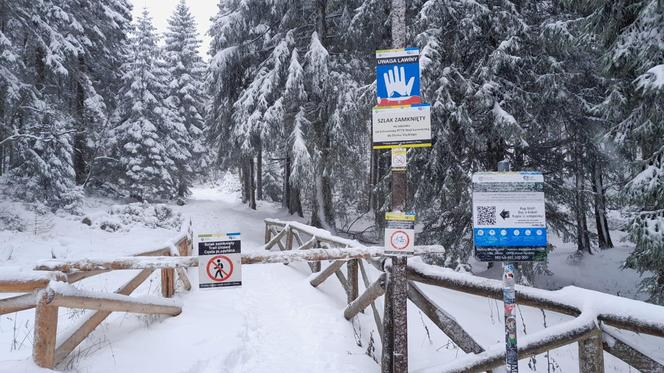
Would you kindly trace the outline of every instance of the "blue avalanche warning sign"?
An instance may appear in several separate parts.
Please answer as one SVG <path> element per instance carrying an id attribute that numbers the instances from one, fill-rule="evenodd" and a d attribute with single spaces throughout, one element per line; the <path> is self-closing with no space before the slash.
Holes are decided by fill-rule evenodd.
<path id="1" fill-rule="evenodd" d="M 406 48 L 404 49 L 382 50 L 376 51 L 376 73 L 378 106 L 393 106 L 418 104 L 421 102 L 420 87 L 419 49 L 415 48 Z"/>

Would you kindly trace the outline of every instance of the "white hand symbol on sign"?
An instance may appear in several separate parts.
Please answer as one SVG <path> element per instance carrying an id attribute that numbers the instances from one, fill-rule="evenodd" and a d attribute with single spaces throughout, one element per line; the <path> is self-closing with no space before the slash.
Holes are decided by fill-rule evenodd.
<path id="1" fill-rule="evenodd" d="M 388 97 L 392 97 L 395 92 L 400 96 L 398 97 L 410 96 L 411 92 L 414 82 L 414 77 L 409 78 L 408 83 L 406 83 L 405 71 L 403 66 L 399 69 L 396 65 L 392 70 L 388 70 L 388 72 L 383 74 L 384 79 Z"/>

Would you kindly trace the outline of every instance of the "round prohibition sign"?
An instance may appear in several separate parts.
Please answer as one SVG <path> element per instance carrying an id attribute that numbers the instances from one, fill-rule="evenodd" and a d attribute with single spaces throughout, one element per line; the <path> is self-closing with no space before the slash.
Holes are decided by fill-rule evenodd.
<path id="1" fill-rule="evenodd" d="M 233 262 L 227 256 L 221 255 L 217 255 L 208 260 L 206 267 L 206 273 L 210 279 L 216 282 L 222 282 L 228 280 L 231 276 L 233 272 L 234 268 Z"/>
<path id="2" fill-rule="evenodd" d="M 393 248 L 397 250 L 403 250 L 407 248 L 410 243 L 410 239 L 408 235 L 405 231 L 401 230 L 396 230 L 398 231 L 393 232 L 390 238 L 390 242 Z"/>

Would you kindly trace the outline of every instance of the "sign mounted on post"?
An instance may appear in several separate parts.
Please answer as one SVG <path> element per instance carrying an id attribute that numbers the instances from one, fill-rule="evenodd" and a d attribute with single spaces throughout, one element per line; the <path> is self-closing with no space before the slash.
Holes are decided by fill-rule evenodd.
<path id="1" fill-rule="evenodd" d="M 239 233 L 230 233 L 226 234 L 209 234 L 199 235 L 198 251 L 199 257 L 199 288 L 205 289 L 223 287 L 234 287 L 241 286 L 242 282 L 241 267 L 241 242 Z"/>
<path id="2" fill-rule="evenodd" d="M 393 148 L 391 152 L 391 169 L 394 171 L 406 171 L 407 167 L 407 148 Z"/>
<path id="3" fill-rule="evenodd" d="M 545 215 L 545 206 L 543 176 L 540 172 L 483 172 L 473 174 L 472 182 L 473 188 L 473 237 L 476 258 L 481 261 L 542 261 L 546 259 L 547 251 L 547 233 Z"/>
<path id="4" fill-rule="evenodd" d="M 392 255 L 407 254 L 411 254 L 414 252 L 415 228 L 416 215 L 412 213 L 388 212 L 385 216 L 386 225 L 385 232 L 385 254 Z"/>
<path id="5" fill-rule="evenodd" d="M 376 64 L 377 96 L 378 106 L 392 106 L 418 104 L 421 102 L 420 89 L 419 48 L 407 48 L 403 49 L 376 50 Z"/>
<path id="6" fill-rule="evenodd" d="M 392 107 L 381 107 L 377 106 L 373 108 L 372 134 L 373 144 L 373 149 L 406 148 L 409 147 L 431 147 L 431 124 L 430 105 L 426 104 L 420 104 L 418 105 Z"/>

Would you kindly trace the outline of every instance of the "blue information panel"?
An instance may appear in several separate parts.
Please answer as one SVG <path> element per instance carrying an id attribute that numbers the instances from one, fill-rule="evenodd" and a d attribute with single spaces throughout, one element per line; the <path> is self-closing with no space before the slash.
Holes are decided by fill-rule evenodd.
<path id="1" fill-rule="evenodd" d="M 415 48 L 406 48 L 404 49 L 382 50 L 376 51 L 376 73 L 378 106 L 392 106 L 418 104 L 421 102 L 420 87 L 419 49 Z"/>
<path id="2" fill-rule="evenodd" d="M 546 259 L 547 233 L 545 215 L 545 205 L 542 174 L 538 172 L 485 172 L 473 174 L 473 235 L 476 257 L 482 261 L 536 261 Z"/>

